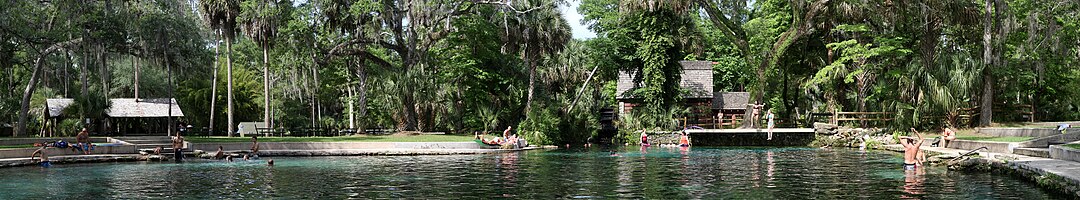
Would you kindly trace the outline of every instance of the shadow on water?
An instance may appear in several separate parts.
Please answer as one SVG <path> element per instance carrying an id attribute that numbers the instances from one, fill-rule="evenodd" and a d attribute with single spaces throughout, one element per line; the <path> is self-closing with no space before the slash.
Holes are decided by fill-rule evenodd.
<path id="1" fill-rule="evenodd" d="M 183 163 L 158 163 L 74 164 L 45 169 L 30 167 L 0 169 L 0 199 L 59 198 L 75 196 L 99 199 L 132 198 L 136 199 L 157 198 L 296 198 L 363 199 L 380 198 L 438 199 L 509 198 L 538 199 L 596 198 L 715 199 L 885 199 L 909 198 L 930 199 L 1054 199 L 1062 197 L 1049 194 L 1029 183 L 1007 176 L 997 176 L 984 173 L 962 173 L 931 167 L 917 174 L 909 174 L 901 169 L 902 160 L 897 153 L 840 149 L 826 150 L 796 147 L 773 148 L 763 147 L 696 147 L 688 148 L 666 147 L 595 147 L 478 155 L 339 157 L 278 157 L 274 167 L 266 166 L 265 161 L 212 162 L 195 160 Z"/>

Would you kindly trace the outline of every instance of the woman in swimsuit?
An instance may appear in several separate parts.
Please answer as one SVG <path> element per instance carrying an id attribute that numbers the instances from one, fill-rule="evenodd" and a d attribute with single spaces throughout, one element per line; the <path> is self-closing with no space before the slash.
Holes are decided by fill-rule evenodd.
<path id="1" fill-rule="evenodd" d="M 683 131 L 680 137 L 679 144 L 679 146 L 684 147 L 688 147 L 690 146 L 690 142 L 688 136 L 688 134 L 684 131 Z"/>
<path id="2" fill-rule="evenodd" d="M 642 129 L 640 143 L 641 146 L 648 146 L 650 145 L 648 141 L 648 136 L 645 129 Z"/>

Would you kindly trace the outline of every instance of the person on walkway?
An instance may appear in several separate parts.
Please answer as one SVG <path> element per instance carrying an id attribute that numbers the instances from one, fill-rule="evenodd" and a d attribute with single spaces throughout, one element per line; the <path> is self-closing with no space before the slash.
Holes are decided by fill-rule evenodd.
<path id="1" fill-rule="evenodd" d="M 184 139 L 180 133 L 178 132 L 172 139 L 172 144 L 174 155 L 174 157 L 175 161 L 179 162 L 183 160 Z"/>
<path id="2" fill-rule="evenodd" d="M 769 109 L 766 116 L 767 120 L 767 125 L 768 131 L 767 140 L 771 140 L 773 135 L 773 129 L 775 125 L 774 120 L 775 117 L 772 111 L 772 109 Z"/>
<path id="3" fill-rule="evenodd" d="M 92 148 L 92 146 L 88 132 L 86 128 L 82 128 L 80 132 L 78 133 L 76 137 L 78 148 L 78 149 L 83 151 L 84 155 L 85 154 L 89 155 Z"/>
<path id="4" fill-rule="evenodd" d="M 257 136 L 253 135 L 252 138 L 252 147 L 249 149 L 251 150 L 250 157 L 253 159 L 259 158 L 258 157 L 259 146 Z"/>
<path id="5" fill-rule="evenodd" d="M 30 158 L 30 160 L 34 160 L 34 158 L 38 155 L 40 155 L 40 158 L 38 159 L 38 163 L 41 167 L 45 167 L 46 168 L 51 167 L 51 163 L 50 162 L 46 151 L 47 147 L 48 146 L 41 146 L 40 148 L 33 152 Z"/>
<path id="6" fill-rule="evenodd" d="M 901 143 L 905 149 L 904 154 L 904 170 L 915 170 L 919 162 L 919 156 L 920 148 L 923 142 L 923 138 L 922 134 L 918 132 L 913 128 L 910 129 L 918 138 L 907 136 L 900 137 Z"/>

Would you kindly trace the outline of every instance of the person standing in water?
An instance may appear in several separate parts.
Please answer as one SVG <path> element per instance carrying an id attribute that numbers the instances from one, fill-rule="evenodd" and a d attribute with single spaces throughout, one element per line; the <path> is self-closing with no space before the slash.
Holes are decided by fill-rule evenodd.
<path id="1" fill-rule="evenodd" d="M 773 129 L 775 125 L 774 120 L 775 117 L 772 111 L 772 109 L 769 109 L 767 113 L 767 125 L 768 131 L 767 140 L 771 140 L 773 135 Z"/>
<path id="2" fill-rule="evenodd" d="M 47 147 L 48 146 L 42 146 L 37 150 L 33 152 L 30 158 L 32 160 L 36 157 L 34 156 L 40 155 L 40 158 L 38 159 L 38 163 L 41 167 L 45 167 L 46 168 L 51 167 L 51 163 L 50 162 L 46 151 Z"/>
<path id="3" fill-rule="evenodd" d="M 684 147 L 688 147 L 691 145 L 690 140 L 687 133 L 686 134 L 685 130 L 681 133 L 679 141 L 679 146 Z"/>
<path id="4" fill-rule="evenodd" d="M 183 159 L 184 138 L 183 138 L 179 132 L 177 132 L 175 136 L 175 137 L 172 138 L 172 145 L 174 153 L 174 159 L 178 162 L 182 161 Z"/>
<path id="5" fill-rule="evenodd" d="M 641 134 L 640 145 L 643 146 L 648 146 L 650 145 L 648 141 L 648 136 L 646 132 L 646 129 L 642 129 Z"/>
<path id="6" fill-rule="evenodd" d="M 920 163 L 918 156 L 919 157 L 920 148 L 923 142 L 923 136 L 913 128 L 910 129 L 918 138 L 914 138 L 909 136 L 901 137 L 900 139 L 903 146 L 905 150 L 904 153 L 904 170 L 915 170 Z"/>

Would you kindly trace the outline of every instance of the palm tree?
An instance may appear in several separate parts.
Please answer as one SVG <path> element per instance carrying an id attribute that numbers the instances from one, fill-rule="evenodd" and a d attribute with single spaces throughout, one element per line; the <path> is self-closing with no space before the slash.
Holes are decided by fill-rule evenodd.
<path id="1" fill-rule="evenodd" d="M 270 102 L 269 59 L 268 50 L 273 44 L 274 38 L 277 32 L 277 27 L 282 23 L 281 19 L 283 15 L 281 5 L 290 6 L 291 2 L 285 1 L 279 2 L 272 0 L 259 0 L 255 1 L 244 1 L 241 16 L 242 31 L 249 37 L 263 50 L 263 55 L 264 61 L 263 65 L 264 91 L 264 115 L 263 122 L 265 128 L 272 128 L 270 112 Z"/>
<path id="2" fill-rule="evenodd" d="M 530 1 L 523 1 L 530 7 L 536 7 L 540 9 L 521 14 L 515 15 L 516 24 L 521 27 L 514 29 L 520 31 L 511 34 L 517 34 L 517 38 L 520 38 L 522 58 L 528 67 L 528 83 L 527 96 L 525 106 L 526 113 L 530 112 L 532 103 L 536 89 L 537 67 L 544 56 L 550 56 L 561 52 L 569 41 L 571 36 L 568 23 L 562 18 L 553 1 L 547 0 L 534 0 Z"/>
<path id="3" fill-rule="evenodd" d="M 208 21 L 211 29 L 217 31 L 225 37 L 226 51 L 227 77 L 227 94 L 228 136 L 231 137 L 234 132 L 234 122 L 233 118 L 234 114 L 233 91 L 232 70 L 232 61 L 231 57 L 232 51 L 231 44 L 235 36 L 236 30 L 236 19 L 240 10 L 240 5 L 238 0 L 202 0 L 200 1 L 204 19 Z"/>

